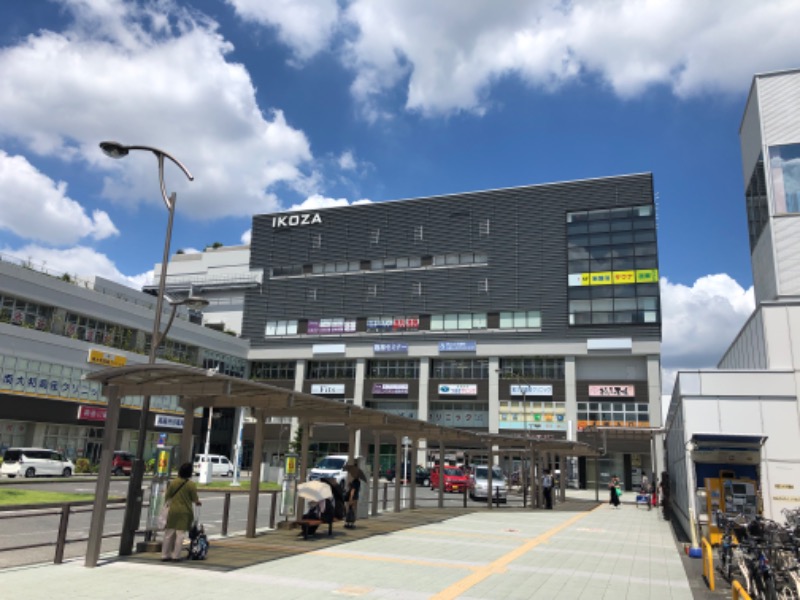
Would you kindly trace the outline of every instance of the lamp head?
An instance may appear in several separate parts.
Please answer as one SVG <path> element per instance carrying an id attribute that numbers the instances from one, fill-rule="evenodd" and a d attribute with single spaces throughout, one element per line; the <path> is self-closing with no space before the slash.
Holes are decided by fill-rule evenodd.
<path id="1" fill-rule="evenodd" d="M 111 141 L 104 141 L 99 144 L 102 151 L 108 156 L 116 159 L 125 157 L 129 152 L 129 148 L 117 142 Z"/>
<path id="2" fill-rule="evenodd" d="M 190 309 L 199 310 L 209 305 L 209 301 L 207 299 L 197 296 L 190 295 L 177 301 L 166 295 L 164 297 L 170 305 L 176 307 L 181 306 L 185 306 Z"/>

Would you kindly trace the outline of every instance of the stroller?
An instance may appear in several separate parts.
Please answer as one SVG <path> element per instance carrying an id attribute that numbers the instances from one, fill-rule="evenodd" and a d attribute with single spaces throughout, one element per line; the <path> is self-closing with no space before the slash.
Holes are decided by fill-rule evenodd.
<path id="1" fill-rule="evenodd" d="M 207 556 L 208 550 L 210 545 L 202 523 L 199 522 L 200 517 L 198 509 L 197 514 L 189 534 L 190 541 L 188 558 L 191 560 L 205 560 Z"/>

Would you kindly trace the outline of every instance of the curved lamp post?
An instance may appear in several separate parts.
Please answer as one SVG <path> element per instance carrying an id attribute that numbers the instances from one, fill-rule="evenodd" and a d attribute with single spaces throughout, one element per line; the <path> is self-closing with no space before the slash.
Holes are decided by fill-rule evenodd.
<path id="1" fill-rule="evenodd" d="M 191 182 L 194 178 L 185 166 L 169 153 L 154 147 L 141 145 L 125 145 L 111 141 L 103 141 L 98 145 L 107 156 L 117 159 L 123 158 L 133 150 L 151 151 L 157 158 L 159 174 L 159 182 L 163 200 L 168 210 L 168 218 L 158 292 L 157 297 L 148 364 L 155 364 L 157 351 L 174 319 L 175 313 L 179 305 L 196 303 L 188 298 L 179 302 L 171 302 L 173 309 L 165 331 L 160 333 L 161 319 L 165 294 L 165 287 L 177 193 L 167 194 L 164 178 L 164 159 L 166 158 L 179 167 Z M 128 555 L 132 552 L 134 537 L 139 524 L 143 497 L 141 488 L 144 472 L 144 454 L 150 405 L 150 396 L 144 396 L 140 417 L 139 433 L 135 458 L 132 466 L 119 551 L 120 555 Z"/>

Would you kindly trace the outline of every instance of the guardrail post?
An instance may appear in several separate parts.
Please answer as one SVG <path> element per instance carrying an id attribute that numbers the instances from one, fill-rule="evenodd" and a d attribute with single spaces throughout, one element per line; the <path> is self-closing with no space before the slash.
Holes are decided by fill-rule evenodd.
<path id="1" fill-rule="evenodd" d="M 499 509 L 500 502 L 499 491 L 499 486 L 495 486 L 494 491 L 494 496 L 493 501 Z"/>
<path id="2" fill-rule="evenodd" d="M 465 485 L 464 487 L 463 494 L 463 507 L 466 508 L 467 506 L 467 487 L 469 487 Z"/>
<path id="3" fill-rule="evenodd" d="M 63 560 L 70 511 L 70 504 L 64 504 L 61 509 L 60 521 L 55 551 L 54 564 L 62 564 Z"/>
<path id="4" fill-rule="evenodd" d="M 712 549 L 708 541 L 704 537 L 701 541 L 703 566 L 703 573 L 710 591 L 715 591 L 715 579 L 713 563 L 713 554 Z"/>
<path id="5" fill-rule="evenodd" d="M 732 600 L 752 600 L 750 595 L 744 589 L 739 581 L 734 581 L 732 585 Z"/>
<path id="6" fill-rule="evenodd" d="M 384 482 L 383 493 L 383 500 L 382 505 L 383 511 L 387 511 L 388 501 L 388 482 Z"/>
<path id="7" fill-rule="evenodd" d="M 275 529 L 277 506 L 277 500 L 278 492 L 273 490 L 272 494 L 270 510 L 270 520 L 269 525 L 271 529 Z"/>
<path id="8" fill-rule="evenodd" d="M 229 515 L 230 511 L 231 493 L 227 491 L 224 495 L 223 516 L 222 521 L 221 534 L 226 537 L 228 533 Z"/>

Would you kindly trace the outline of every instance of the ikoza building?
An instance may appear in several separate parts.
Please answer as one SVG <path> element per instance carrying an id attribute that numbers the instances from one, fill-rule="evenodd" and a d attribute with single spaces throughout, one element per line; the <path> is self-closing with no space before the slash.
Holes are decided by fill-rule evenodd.
<path id="1" fill-rule="evenodd" d="M 653 468 L 650 437 L 625 434 L 660 426 L 660 347 L 661 331 L 656 224 L 652 176 L 641 174 L 298 212 L 254 216 L 250 252 L 250 271 L 263 273 L 261 286 L 245 290 L 242 336 L 249 340 L 250 377 L 299 390 L 418 419 L 461 428 L 600 442 L 608 451 L 600 466 L 601 479 L 615 473 L 633 483 Z M 336 451 L 336 433 L 330 430 L 313 436 L 334 443 L 320 446 Z M 585 483 L 586 468 L 575 474 Z"/>
<path id="2" fill-rule="evenodd" d="M 631 485 L 660 462 L 652 453 L 650 430 L 661 425 L 660 380 L 661 319 L 655 207 L 650 173 L 253 217 L 251 247 L 211 248 L 199 254 L 174 254 L 168 266 L 166 290 L 172 300 L 201 295 L 211 302 L 202 315 L 204 327 L 178 317 L 158 352 L 158 361 L 172 360 L 427 421 L 472 430 L 582 440 L 606 449 L 598 467 L 601 481 L 615 473 Z M 0 262 L 0 451 L 11 445 L 49 445 L 72 456 L 94 457 L 102 434 L 104 397 L 81 377 L 113 364 L 146 362 L 153 319 L 153 296 L 98 279 L 92 284 L 46 274 L 4 261 Z M 147 454 L 162 437 L 172 441 L 180 429 L 177 398 L 156 398 L 148 421 Z M 213 422 L 210 451 L 233 456 L 241 416 L 223 408 Z M 343 427 L 319 424 L 312 427 L 311 449 L 318 454 L 345 450 L 348 439 Z M 139 397 L 125 400 L 117 447 L 130 450 L 138 443 Z M 286 451 L 289 425 L 275 418 L 266 428 L 267 461 Z M 568 465 L 573 483 L 590 484 L 595 470 L 576 463 Z M 195 419 L 195 450 L 202 448 L 208 420 L 198 412 Z M 243 464 L 249 466 L 254 426 L 244 425 Z M 394 445 L 380 449 L 382 467 L 394 462 Z M 372 450 L 362 445 L 356 453 L 372 457 Z"/>

